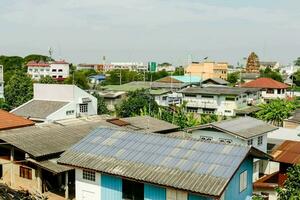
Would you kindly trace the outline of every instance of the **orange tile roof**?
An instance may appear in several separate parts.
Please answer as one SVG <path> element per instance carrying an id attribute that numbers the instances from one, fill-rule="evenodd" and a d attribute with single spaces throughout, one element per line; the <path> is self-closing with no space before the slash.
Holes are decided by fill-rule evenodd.
<path id="1" fill-rule="evenodd" d="M 12 129 L 17 128 L 34 125 L 34 122 L 30 120 L 26 119 L 23 118 L 15 115 L 11 113 L 7 112 L 3 110 L 0 110 L 0 130 Z"/>
<path id="2" fill-rule="evenodd" d="M 294 141 L 286 140 L 277 148 L 272 152 L 272 156 L 274 157 L 274 161 L 291 164 L 300 164 L 300 142 L 298 141 Z"/>
<path id="3" fill-rule="evenodd" d="M 285 84 L 277 81 L 270 78 L 258 78 L 258 79 L 251 81 L 242 85 L 242 87 L 255 88 L 259 88 L 276 89 L 284 89 L 288 88 L 288 85 Z"/>

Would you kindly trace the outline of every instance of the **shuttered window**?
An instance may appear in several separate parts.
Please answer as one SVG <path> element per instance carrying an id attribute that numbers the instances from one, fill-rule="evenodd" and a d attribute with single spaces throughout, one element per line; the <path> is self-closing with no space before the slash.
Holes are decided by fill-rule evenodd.
<path id="1" fill-rule="evenodd" d="M 240 192 L 243 192 L 247 187 L 247 171 L 245 171 L 241 173 L 240 176 Z"/>
<path id="2" fill-rule="evenodd" d="M 32 169 L 22 166 L 20 166 L 20 175 L 19 176 L 23 178 L 30 179 L 31 181 L 32 177 Z"/>

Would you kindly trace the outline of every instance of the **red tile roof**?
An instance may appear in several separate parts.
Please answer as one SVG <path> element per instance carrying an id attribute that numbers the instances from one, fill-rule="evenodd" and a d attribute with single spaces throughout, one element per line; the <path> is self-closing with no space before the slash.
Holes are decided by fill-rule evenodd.
<path id="1" fill-rule="evenodd" d="M 31 61 L 27 63 L 27 66 L 34 67 L 49 67 L 50 65 L 49 64 L 42 61 L 39 62 Z"/>
<path id="2" fill-rule="evenodd" d="M 277 81 L 270 78 L 258 78 L 258 79 L 251 81 L 242 85 L 242 87 L 253 88 L 258 88 L 275 89 L 284 89 L 288 88 L 288 85 L 285 84 Z"/>
<path id="3" fill-rule="evenodd" d="M 34 125 L 34 122 L 30 120 L 26 119 L 25 119 L 22 117 L 17 116 L 11 113 L 7 112 L 3 110 L 0 110 L 0 130 L 12 129 L 17 128 L 28 126 L 30 126 Z"/>
<path id="4" fill-rule="evenodd" d="M 273 156 L 275 161 L 284 163 L 293 164 L 300 164 L 300 142 L 298 141 L 294 141 L 286 140 L 277 148 L 272 152 L 272 156 Z"/>

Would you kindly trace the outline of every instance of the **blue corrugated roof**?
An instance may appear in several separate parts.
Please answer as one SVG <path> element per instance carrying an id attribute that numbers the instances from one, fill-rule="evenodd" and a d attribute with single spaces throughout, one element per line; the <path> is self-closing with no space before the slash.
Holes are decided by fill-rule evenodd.
<path id="1" fill-rule="evenodd" d="M 88 78 L 92 79 L 101 80 L 105 80 L 105 76 L 103 75 L 93 75 Z"/>
<path id="2" fill-rule="evenodd" d="M 197 76 L 183 75 L 181 76 L 170 76 L 173 78 L 184 83 L 191 83 L 189 82 L 193 83 L 197 83 L 201 82 L 201 78 Z"/>

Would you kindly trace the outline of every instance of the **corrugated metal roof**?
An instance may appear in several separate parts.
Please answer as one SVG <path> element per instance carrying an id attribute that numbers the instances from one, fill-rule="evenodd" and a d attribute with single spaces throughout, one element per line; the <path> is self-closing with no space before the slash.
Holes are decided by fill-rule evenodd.
<path id="1" fill-rule="evenodd" d="M 197 76 L 187 75 L 183 75 L 179 76 L 171 76 L 171 78 L 173 78 L 184 83 L 196 83 L 201 82 L 201 78 Z"/>
<path id="2" fill-rule="evenodd" d="M 221 78 L 207 78 L 209 79 L 205 79 L 202 83 L 203 84 L 208 83 L 206 82 L 212 81 L 218 84 L 225 85 L 229 84 L 230 83 L 225 80 Z"/>
<path id="3" fill-rule="evenodd" d="M 180 92 L 188 94 L 207 94 L 226 95 L 239 95 L 245 93 L 251 93 L 259 91 L 259 89 L 257 88 L 248 88 L 230 87 L 190 87 L 182 90 Z"/>
<path id="4" fill-rule="evenodd" d="M 68 166 L 62 165 L 57 164 L 57 159 L 46 160 L 42 161 L 37 161 L 33 159 L 27 159 L 26 161 L 33 163 L 41 167 L 42 168 L 47 170 L 55 174 L 61 173 L 66 171 L 70 171 L 71 170 L 75 168 L 73 168 Z"/>
<path id="5" fill-rule="evenodd" d="M 42 119 L 46 119 L 47 117 L 48 116 L 64 106 L 70 102 L 55 101 L 37 100 L 32 100 L 22 105 L 18 108 L 12 111 L 12 113 L 16 115 L 21 116 L 28 118 Z"/>
<path id="6" fill-rule="evenodd" d="M 272 152 L 272 156 L 273 156 L 275 161 L 280 162 L 292 164 L 300 164 L 300 142 L 298 141 L 294 141 L 286 140 L 286 141 L 282 143 L 279 147 Z"/>
<path id="7" fill-rule="evenodd" d="M 220 122 L 216 122 L 187 129 L 188 133 L 194 130 L 197 130 L 207 128 L 215 128 L 220 130 L 226 132 L 233 134 L 246 139 L 254 137 L 277 129 L 278 128 L 261 120 L 256 119 L 251 117 L 239 117 L 234 119 L 226 120 Z"/>
<path id="8" fill-rule="evenodd" d="M 155 184 L 158 184 L 208 195 L 216 196 L 220 196 L 229 181 L 240 164 L 252 149 L 246 146 L 228 145 L 217 143 L 207 143 L 195 140 L 178 138 L 153 134 L 146 134 L 134 132 L 122 131 L 116 129 L 98 128 L 82 140 L 67 151 L 59 158 L 58 163 L 72 166 L 85 168 Z"/>

